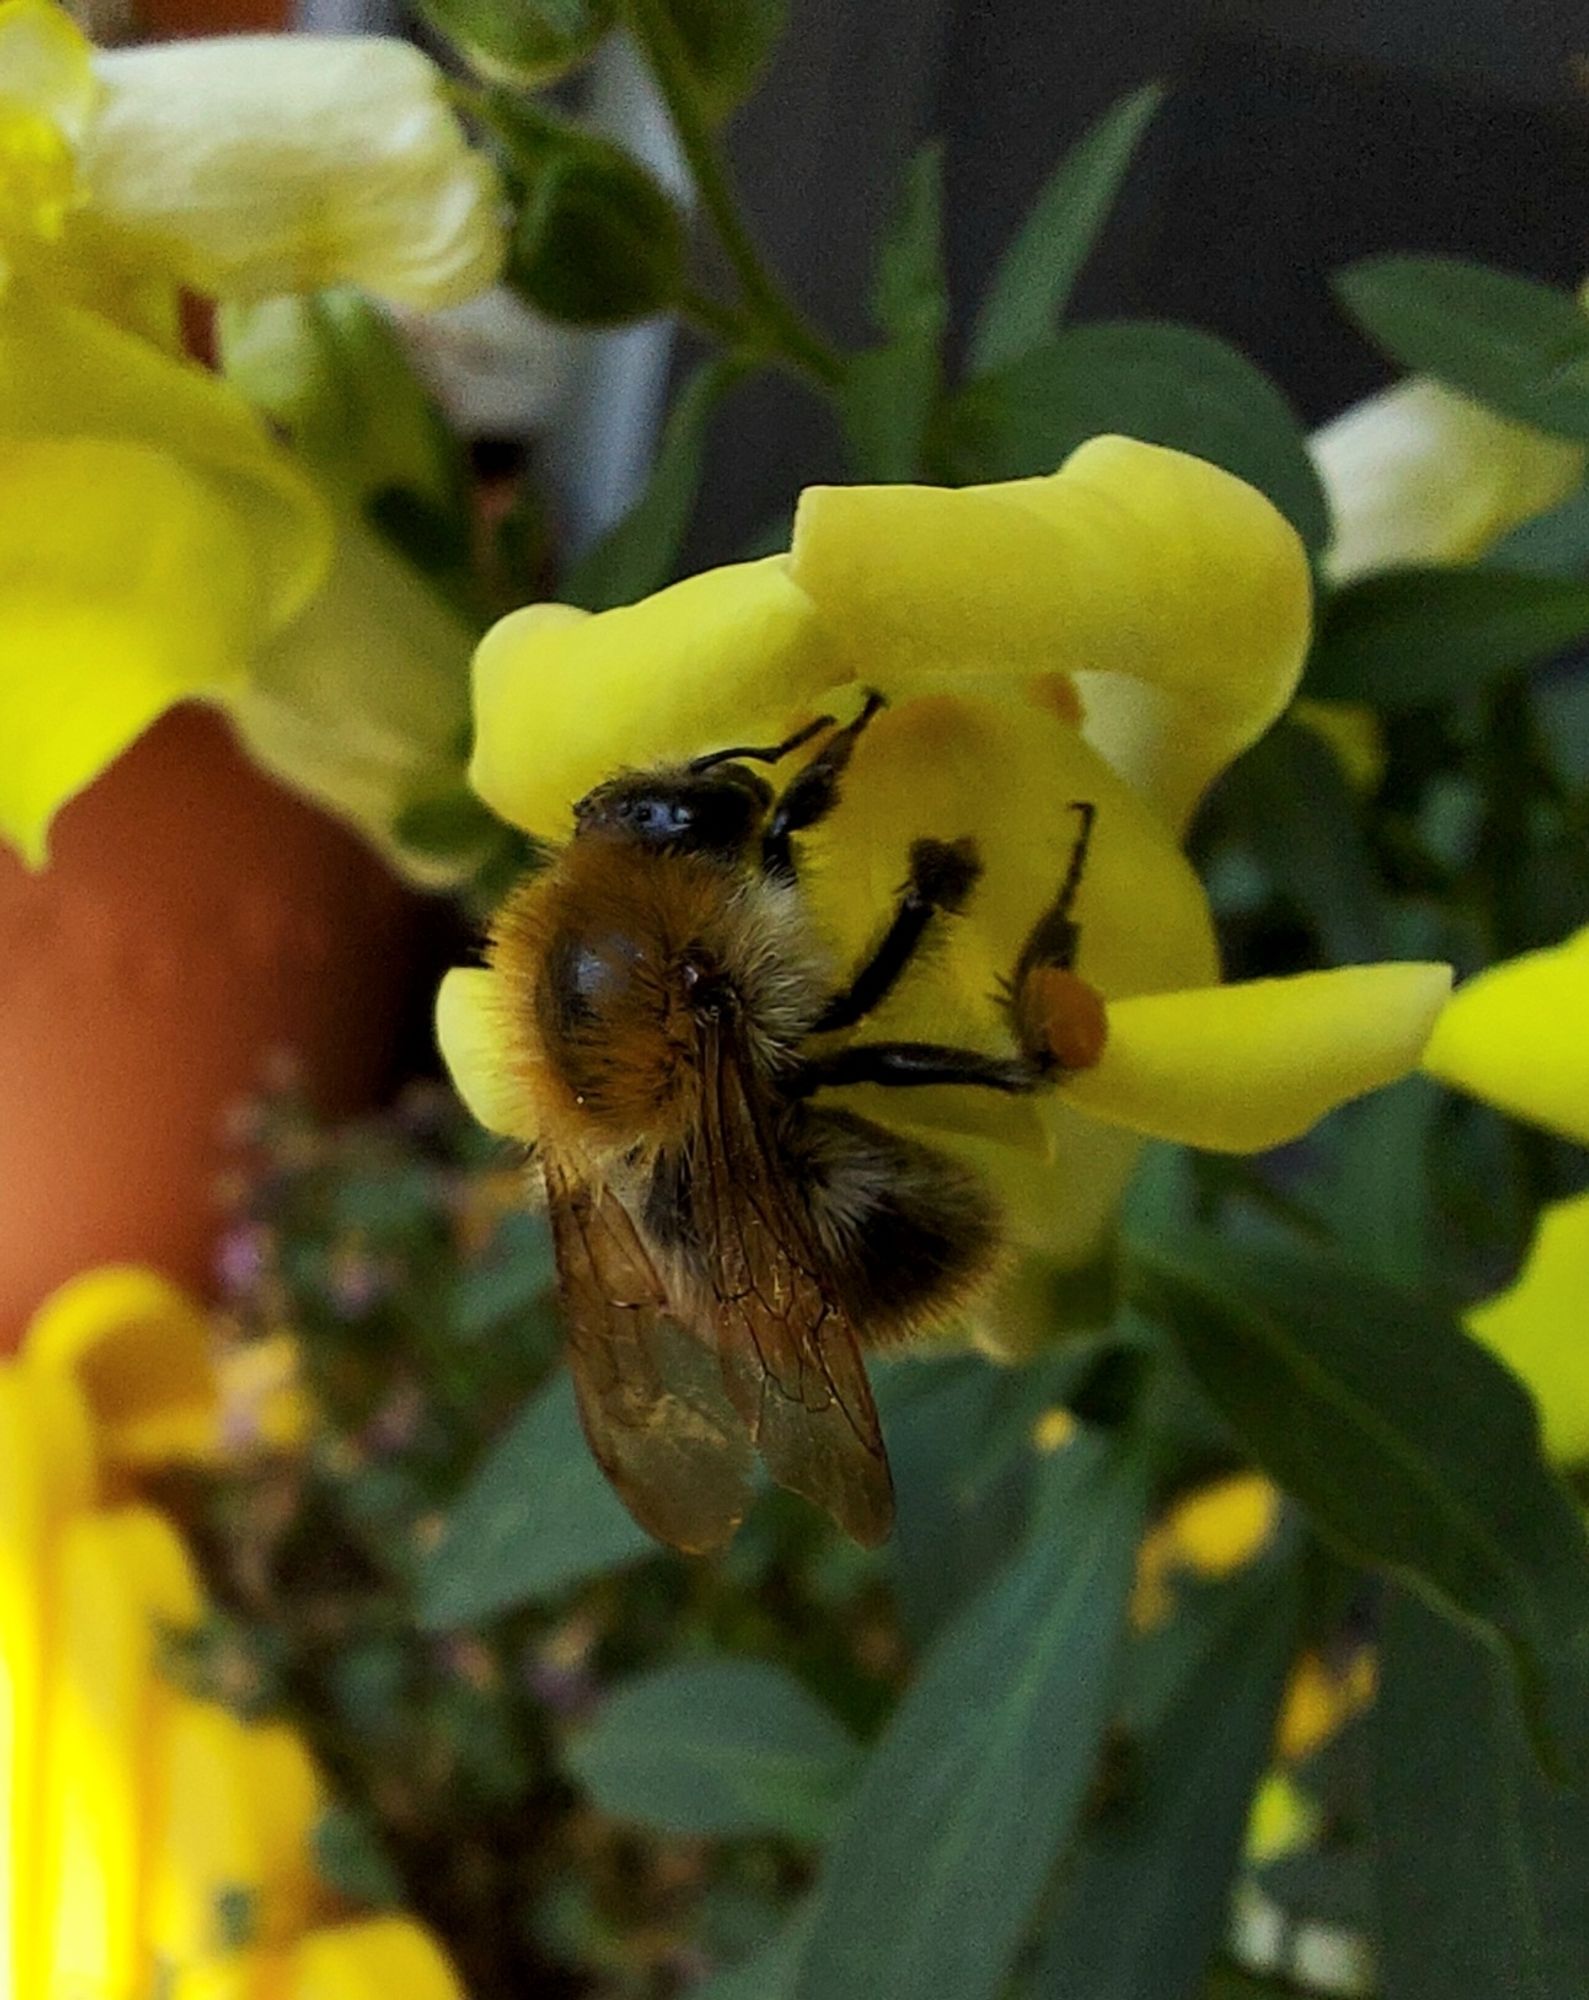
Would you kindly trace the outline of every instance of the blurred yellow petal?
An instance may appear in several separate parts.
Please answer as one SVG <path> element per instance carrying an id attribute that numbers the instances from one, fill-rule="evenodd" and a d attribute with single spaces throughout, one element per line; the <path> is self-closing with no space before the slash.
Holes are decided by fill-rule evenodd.
<path id="1" fill-rule="evenodd" d="M 1221 1578 L 1252 1561 L 1269 1541 L 1279 1518 L 1280 1495 L 1272 1483 L 1257 1473 L 1238 1474 L 1188 1494 L 1173 1505 L 1163 1524 L 1172 1560 L 1202 1577 Z"/>
<path id="2" fill-rule="evenodd" d="M 22 104 L 50 120 L 70 142 L 81 139 L 100 93 L 93 72 L 91 47 L 65 8 L 43 0 L 5 0 L 0 6 L 0 108 Z"/>
<path id="3" fill-rule="evenodd" d="M 444 976 L 437 998 L 436 1027 L 438 1044 L 457 1091 L 474 1117 L 487 1129 L 532 1144 L 536 1136 L 531 1105 L 512 1072 L 512 1053 L 517 1041 L 505 1016 L 509 998 L 497 973 L 481 968 L 454 968 Z"/>
<path id="4" fill-rule="evenodd" d="M 1516 1281 L 1505 1291 L 1471 1309 L 1465 1318 L 1469 1330 L 1514 1370 L 1530 1388 L 1539 1406 L 1547 1451 L 1557 1461 L 1575 1465 L 1589 1460 L 1589 1325 L 1585 1311 L 1589 1298 L 1589 1193 L 1545 1206 L 1540 1215 L 1528 1256 Z"/>
<path id="5" fill-rule="evenodd" d="M 1345 701 L 1304 699 L 1296 701 L 1291 712 L 1292 719 L 1311 730 L 1331 749 L 1348 781 L 1360 792 L 1371 793 L 1377 790 L 1385 771 L 1387 759 L 1383 728 L 1375 711 L 1363 704 Z"/>
<path id="6" fill-rule="evenodd" d="M 1563 501 L 1583 479 L 1587 455 L 1582 447 L 1506 419 L 1444 385 L 1413 377 L 1350 408 L 1314 435 L 1310 448 L 1331 505 L 1333 534 L 1325 568 L 1336 583 L 1396 566 L 1472 562 L 1514 528 Z"/>
<path id="7" fill-rule="evenodd" d="M 1297 1137 L 1332 1108 L 1404 1075 L 1416 1065 L 1449 989 L 1450 970 L 1441 965 L 1407 963 L 1356 967 L 1120 1001 L 1109 1008 L 1109 1040 L 1099 1065 L 1066 1078 L 1060 1088 L 1075 1107 L 1147 1135 L 1220 1151 L 1255 1152 Z"/>
<path id="8" fill-rule="evenodd" d="M 438 1945 L 420 1925 L 406 1918 L 387 1917 L 313 1933 L 299 1944 L 285 2000 L 429 2000 L 467 2000 L 457 1977 Z"/>
<path id="9" fill-rule="evenodd" d="M 311 1847 L 314 1826 L 325 1800 L 303 1744 L 283 1726 L 255 1729 L 215 1703 L 177 1696 L 157 1746 L 152 1819 L 148 1936 L 156 1961 L 180 1966 L 290 1942 L 312 1916 L 316 1899 Z"/>
<path id="10" fill-rule="evenodd" d="M 150 1509 L 133 1508 L 78 1517 L 67 1524 L 59 1543 L 59 1631 L 50 1673 L 42 1904 L 49 1970 L 44 2000 L 69 2000 L 80 1994 L 130 1995 L 146 1990 L 151 1970 L 138 1919 L 144 1851 L 151 1820 L 152 1744 L 176 1695 L 155 1667 L 161 1633 L 190 1627 L 200 1612 L 199 1587 L 186 1552 L 171 1525 Z"/>
<path id="11" fill-rule="evenodd" d="M 349 282 L 397 303 L 424 307 L 455 303 L 486 287 L 497 274 L 504 248 L 501 192 L 489 160 L 466 141 L 437 66 L 408 43 L 377 36 L 274 35 L 213 38 L 102 53 L 96 62 L 106 96 L 84 146 L 83 165 L 96 218 L 120 238 L 124 255 L 162 262 L 188 287 L 211 296 L 249 299 Z"/>
<path id="12" fill-rule="evenodd" d="M 229 1456 L 256 1451 L 292 1451 L 312 1433 L 316 1408 L 302 1380 L 302 1355 L 296 1337 L 289 1331 L 249 1339 L 225 1351 L 218 1362 L 221 1433 Z"/>
<path id="13" fill-rule="evenodd" d="M 240 676 L 256 625 L 253 558 L 240 524 L 216 505 L 214 493 L 175 462 L 142 445 L 76 439 L 7 444 L 0 439 L 0 606 L 0 738 L 8 745 L 0 775 L 0 832 L 35 866 L 43 861 L 52 817 L 169 706 Z"/>
<path id="14" fill-rule="evenodd" d="M 208 1318 L 193 1298 L 152 1270 L 136 1266 L 108 1266 L 79 1275 L 49 1297 L 27 1329 L 25 1351 L 30 1366 L 71 1374 L 85 1395 L 105 1459 L 127 1467 L 149 1467 L 174 1460 L 210 1458 L 217 1445 L 218 1397 Z"/>
<path id="15" fill-rule="evenodd" d="M 811 488 L 801 497 L 791 558 L 791 577 L 809 594 L 856 675 L 892 694 L 948 672 L 972 682 L 1073 675 L 1082 698 L 1086 738 L 1178 827 L 1210 780 L 1277 717 L 1294 691 L 1310 637 L 1311 595 L 1306 556 L 1293 530 L 1260 493 L 1203 461 L 1123 437 L 1090 440 L 1051 476 L 962 491 L 909 486 Z"/>
<path id="16" fill-rule="evenodd" d="M 1424 1055 L 1423 1068 L 1442 1081 L 1478 1096 L 1513 1116 L 1535 1123 L 1582 1144 L 1589 1144 L 1589 1038 L 1583 1030 L 1589 1019 L 1589 926 L 1559 945 L 1527 954 L 1495 966 L 1463 984 L 1446 1008 Z"/>
<path id="17" fill-rule="evenodd" d="M 630 606 L 590 616 L 572 607 L 537 603 L 502 620 L 487 634 L 475 656 L 476 745 L 470 777 L 475 789 L 503 818 L 542 838 L 564 839 L 572 828 L 571 807 L 594 785 L 625 765 L 648 766 L 738 744 L 774 741 L 796 717 L 816 714 L 819 695 L 839 677 L 808 600 L 789 578 L 784 557 L 706 571 Z"/>
<path id="18" fill-rule="evenodd" d="M 1318 1806 L 1301 1791 L 1286 1772 L 1278 1771 L 1267 1774 L 1256 1792 L 1247 1825 L 1245 1846 L 1247 1858 L 1259 1866 L 1314 1843 L 1323 1831 L 1323 1815 Z"/>
<path id="19" fill-rule="evenodd" d="M 41 1376 L 14 1363 L 0 1363 L 0 1993 L 21 1999 L 36 1992 L 42 1952 L 42 1809 L 44 1697 L 54 1624 L 54 1545 L 65 1522 L 92 1502 L 95 1471 L 90 1421 L 77 1386 L 67 1378 Z"/>
<path id="20" fill-rule="evenodd" d="M 456 872 L 425 865 L 397 842 L 403 810 L 418 798 L 462 788 L 469 721 L 469 665 L 475 634 L 416 571 L 353 518 L 341 518 L 330 573 L 306 611 L 254 655 L 251 673 L 228 699 L 229 712 L 252 759 L 367 835 L 412 879 L 433 885 L 457 879 Z"/>
<path id="21" fill-rule="evenodd" d="M 42 0 L 5 0 L 0 6 L 0 284 L 5 283 L 10 249 L 26 249 L 30 241 L 52 244 L 60 239 L 68 213 L 82 197 L 74 149 L 94 106 L 97 94 L 87 43 L 65 11 Z"/>
<path id="22" fill-rule="evenodd" d="M 1342 1665 L 1328 1664 L 1315 1652 L 1305 1652 L 1298 1658 L 1287 1685 L 1277 1725 L 1275 1751 L 1283 1763 L 1303 1762 L 1372 1704 L 1378 1683 L 1374 1656 L 1364 1647 Z"/>
<path id="23" fill-rule="evenodd" d="M 0 440 L 112 441 L 148 446 L 207 484 L 211 506 L 234 517 L 253 557 L 255 609 L 260 636 L 298 614 L 322 580 L 330 552 L 330 519 L 312 484 L 241 396 L 209 371 L 173 357 L 91 313 L 17 285 L 0 299 Z M 7 507 L 0 554 L 11 540 L 17 518 Z"/>

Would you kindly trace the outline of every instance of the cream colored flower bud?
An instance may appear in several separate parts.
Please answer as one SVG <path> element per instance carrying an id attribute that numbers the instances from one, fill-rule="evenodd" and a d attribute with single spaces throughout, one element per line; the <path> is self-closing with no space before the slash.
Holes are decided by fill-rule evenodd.
<path id="1" fill-rule="evenodd" d="M 379 37 L 226 37 L 100 54 L 95 67 L 105 87 L 102 108 L 84 143 L 82 164 L 93 212 L 131 257 L 161 262 L 194 291 L 236 300 L 352 282 L 394 303 L 428 308 L 462 301 L 492 282 L 502 256 L 502 201 L 492 166 L 469 142 L 445 97 L 442 75 L 419 50 Z"/>
<path id="2" fill-rule="evenodd" d="M 1335 529 L 1325 567 L 1336 583 L 1397 566 L 1471 562 L 1512 530 L 1564 500 L 1583 478 L 1586 455 L 1582 447 L 1505 418 L 1439 383 L 1415 376 L 1348 409 L 1312 436 L 1311 452 L 1329 499 Z"/>

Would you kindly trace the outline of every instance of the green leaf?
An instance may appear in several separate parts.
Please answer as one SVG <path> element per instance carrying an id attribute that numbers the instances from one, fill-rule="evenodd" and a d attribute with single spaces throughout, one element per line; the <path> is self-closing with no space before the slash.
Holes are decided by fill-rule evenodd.
<path id="1" fill-rule="evenodd" d="M 1589 566 L 1589 483 L 1548 512 L 1518 526 L 1490 553 L 1497 568 L 1536 575 L 1582 574 Z"/>
<path id="2" fill-rule="evenodd" d="M 1428 706 L 1462 698 L 1520 670 L 1541 663 L 1589 637 L 1589 582 L 1487 569 L 1416 568 L 1389 572 L 1350 585 L 1330 597 L 1307 672 L 1305 693 L 1316 698 L 1363 701 L 1387 712 Z"/>
<path id="3" fill-rule="evenodd" d="M 1078 274 L 1107 219 L 1146 128 L 1164 99 L 1163 86 L 1153 82 L 1117 100 L 1065 155 L 1035 199 L 1019 231 L 1005 251 L 977 317 L 970 347 L 969 373 L 985 376 L 1020 358 L 1050 335 L 1063 315 Z"/>
<path id="4" fill-rule="evenodd" d="M 698 493 L 708 426 L 719 401 L 743 371 L 739 363 L 719 359 L 699 367 L 677 395 L 664 426 L 646 488 L 634 508 L 571 566 L 559 592 L 565 600 L 596 612 L 634 602 L 670 580 Z"/>
<path id="5" fill-rule="evenodd" d="M 825 1837 L 858 1769 L 859 1753 L 852 1739 L 785 1668 L 751 1660 L 711 1659 L 666 1667 L 621 1687 L 564 1753 L 569 1769 L 605 1813 L 678 1834 L 724 1837 L 778 1834 L 809 1841 Z"/>
<path id="6" fill-rule="evenodd" d="M 687 232 L 679 207 L 654 178 L 625 148 L 504 92 L 492 92 L 484 111 L 505 149 L 519 207 L 510 242 L 505 280 L 522 298 L 554 320 L 584 326 L 617 325 L 667 309 L 680 295 L 687 263 Z"/>
<path id="7" fill-rule="evenodd" d="M 272 423 L 288 433 L 327 490 L 353 511 L 393 506 L 393 496 L 404 495 L 421 508 L 432 532 L 454 550 L 463 531 L 464 480 L 461 450 L 430 394 L 420 381 L 392 324 L 363 294 L 347 286 L 313 293 L 223 304 L 216 317 L 223 372 Z"/>
<path id="8" fill-rule="evenodd" d="M 777 1934 L 750 1958 L 689 1991 L 687 2000 L 795 2000 L 798 1971 L 812 1928 L 814 1905 L 809 1897 L 794 1910 Z"/>
<path id="9" fill-rule="evenodd" d="M 1335 275 L 1335 286 L 1349 315 L 1393 358 L 1408 369 L 1430 374 L 1510 417 L 1553 433 L 1589 442 L 1589 318 L 1571 292 L 1448 256 L 1377 256 L 1354 263 Z"/>
<path id="10" fill-rule="evenodd" d="M 348 1807 L 333 1804 L 318 1819 L 311 1837 L 315 1868 L 326 1885 L 351 1902 L 367 1909 L 397 1909 L 403 1902 L 403 1885 L 375 1830 L 363 1816 Z"/>
<path id="11" fill-rule="evenodd" d="M 847 364 L 840 395 L 840 408 L 852 469 L 858 478 L 907 481 L 922 473 L 924 453 L 942 382 L 941 345 L 948 314 L 941 236 L 941 151 L 935 144 L 921 149 L 910 162 L 899 207 L 881 247 L 871 303 L 875 323 L 888 337 L 886 344 L 853 357 Z"/>
<path id="12" fill-rule="evenodd" d="M 418 0 L 421 13 L 479 75 L 494 83 L 536 89 L 552 82 L 589 56 L 609 31 L 617 14 L 616 0 Z"/>
<path id="13" fill-rule="evenodd" d="M 786 12 L 785 0 L 664 0 L 665 8 L 682 43 L 692 75 L 709 118 L 720 122 L 752 91 L 784 27 Z"/>
<path id="14" fill-rule="evenodd" d="M 1114 1700 L 1116 1661 L 1149 1483 L 1143 1463 L 1085 1434 L 1049 1462 L 1040 1515 L 1027 1539 L 943 1635 L 872 1756 L 815 1888 L 816 1924 L 801 1964 L 796 2000 L 989 2000 L 1000 1991 L 1049 1874 L 1080 1811 Z"/>
<path id="15" fill-rule="evenodd" d="M 1452 1994 L 1505 1995 L 1510 2000 L 1583 2000 L 1589 1961 L 1589 1796 L 1550 1788 L 1533 1767 L 1509 1686 L 1489 1650 L 1412 1598 L 1396 1594 L 1381 1628 L 1380 1690 L 1371 1726 L 1380 1955 L 1386 2000 L 1447 2000 Z"/>
<path id="16" fill-rule="evenodd" d="M 562 1371 L 526 1407 L 476 1471 L 451 1511 L 443 1539 L 426 1559 L 419 1580 L 417 1620 L 423 1631 L 443 1631 L 483 1622 L 527 1602 L 552 1597 L 592 1577 L 657 1552 L 656 1545 L 626 1512 L 597 1466 L 581 1433 L 570 1378 Z"/>
<path id="17" fill-rule="evenodd" d="M 1259 487 L 1291 521 L 1311 550 L 1322 549 L 1330 534 L 1327 503 L 1298 419 L 1279 389 L 1236 349 L 1212 335 L 1181 324 L 1145 320 L 1101 322 L 1065 331 L 963 390 L 953 412 L 953 450 L 960 475 L 990 481 L 1048 473 L 1089 436 L 1115 431 L 1207 458 Z"/>
<path id="18" fill-rule="evenodd" d="M 1175 1651 L 1168 1699 L 1150 1735 L 1138 1740 L 1126 1797 L 1101 1811 L 1084 1831 L 1070 1863 L 1060 1915 L 1045 1939 L 1032 1986 L 1033 2000 L 1193 2000 L 1224 1923 L 1252 1795 L 1270 1754 L 1277 1711 L 1296 1638 L 1301 1604 L 1298 1567 L 1261 1563 L 1224 1587 L 1198 1593 L 1179 1605 L 1165 1643 Z"/>
<path id="19" fill-rule="evenodd" d="M 1542 1455 L 1538 1414 L 1524 1387 L 1447 1312 L 1431 1301 L 1318 1256 L 1247 1249 L 1211 1238 L 1189 1237 L 1137 1247 L 1131 1285 L 1138 1306 L 1170 1329 L 1206 1392 L 1262 1466 L 1309 1508 L 1321 1533 L 1350 1560 L 1385 1569 L 1447 1611 L 1470 1620 L 1509 1650 L 1536 1743 L 1555 1768 L 1589 1776 L 1589 1541 L 1571 1499 Z"/>
<path id="20" fill-rule="evenodd" d="M 1368 961 L 1387 955 L 1380 885 L 1366 842 L 1361 807 L 1333 751 L 1310 729 L 1287 718 L 1233 765 L 1220 794 L 1222 805 L 1262 863 L 1270 882 L 1314 929 L 1325 958 L 1334 964 Z"/>

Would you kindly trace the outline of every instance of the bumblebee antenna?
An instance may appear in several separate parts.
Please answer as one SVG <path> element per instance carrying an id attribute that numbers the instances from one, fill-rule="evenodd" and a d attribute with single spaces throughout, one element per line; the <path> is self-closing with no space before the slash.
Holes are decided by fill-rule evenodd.
<path id="1" fill-rule="evenodd" d="M 767 763 L 775 763 L 802 746 L 824 730 L 834 726 L 835 717 L 823 714 L 779 744 L 760 747 L 735 747 L 708 753 L 691 761 L 686 768 L 692 773 L 702 773 L 724 762 L 750 760 Z"/>

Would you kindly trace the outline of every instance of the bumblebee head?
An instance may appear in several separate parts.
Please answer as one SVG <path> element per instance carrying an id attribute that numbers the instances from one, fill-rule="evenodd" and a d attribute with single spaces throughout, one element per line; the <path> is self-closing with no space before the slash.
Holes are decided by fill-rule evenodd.
<path id="1" fill-rule="evenodd" d="M 685 766 L 619 775 L 602 783 L 580 800 L 574 810 L 576 839 L 594 836 L 616 837 L 655 851 L 696 853 L 733 863 L 744 859 L 762 831 L 774 797 L 768 781 L 739 763 L 723 762 L 704 768 Z"/>

